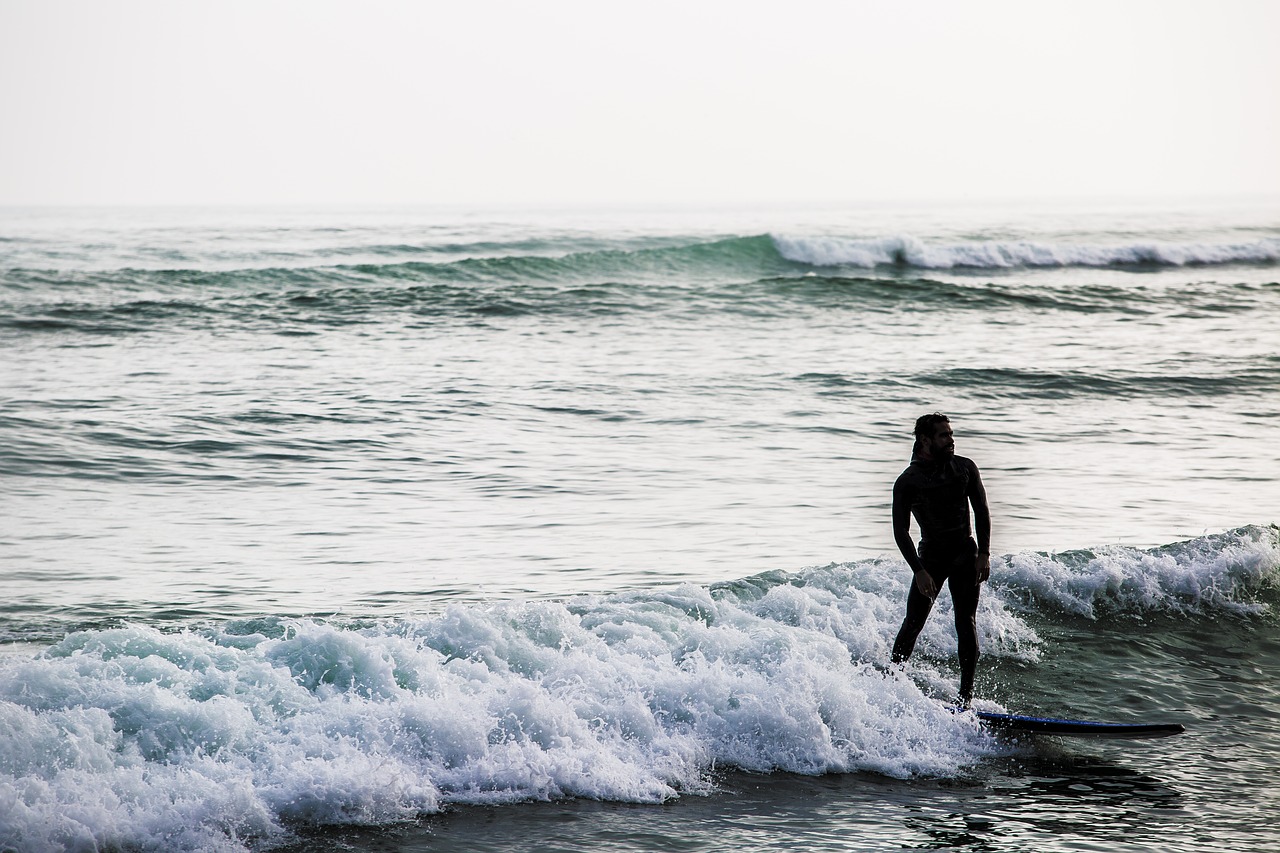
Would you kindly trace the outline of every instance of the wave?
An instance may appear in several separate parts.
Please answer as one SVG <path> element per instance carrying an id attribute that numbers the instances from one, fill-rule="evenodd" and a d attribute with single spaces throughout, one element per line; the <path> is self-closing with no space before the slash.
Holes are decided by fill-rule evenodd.
<path id="1" fill-rule="evenodd" d="M 911 236 L 902 235 L 866 239 L 837 237 L 773 236 L 780 254 L 790 261 L 821 267 L 840 266 L 867 268 L 894 266 L 936 270 L 966 269 L 999 270 L 1016 268 L 1119 267 L 1169 267 L 1280 263 L 1280 239 L 1269 238 L 1248 242 L 1226 243 L 1188 243 L 1147 241 L 1114 245 L 1054 243 L 1027 241 L 979 241 L 945 244 L 927 242 Z"/>
<path id="2" fill-rule="evenodd" d="M 354 285 L 390 280 L 463 284 L 621 282 L 754 280 L 775 275 L 795 275 L 814 267 L 1004 270 L 1014 268 L 1116 267 L 1135 268 L 1279 263 L 1280 237 L 1233 243 L 1138 242 L 1113 245 L 978 240 L 945 244 L 906 236 L 864 238 L 762 235 L 664 241 L 634 244 L 578 239 L 562 245 L 524 242 L 429 246 L 386 245 L 361 249 L 371 260 L 363 264 L 343 261 L 349 251 L 328 249 L 316 255 L 289 253 L 287 265 L 259 264 L 234 268 L 202 268 L 198 265 L 169 268 L 66 269 L 55 263 L 52 267 L 10 267 L 0 270 L 0 288 L 11 291 L 42 289 L 70 290 L 107 288 L 115 292 L 193 288 L 295 287 L 346 279 Z"/>
<path id="3" fill-rule="evenodd" d="M 78 332 L 113 335 L 162 328 L 168 325 L 283 324 L 282 333 L 307 333 L 307 326 L 381 321 L 388 313 L 409 314 L 413 322 L 453 317 L 581 314 L 595 316 L 647 311 L 758 313 L 762 311 L 896 309 L 909 302 L 915 308 L 973 309 L 1002 308 L 1038 311 L 1113 312 L 1138 315 L 1177 310 L 1216 314 L 1255 311 L 1258 299 L 1270 297 L 1274 284 L 1184 283 L 1162 288 L 1136 288 L 1102 284 L 956 283 L 902 275 L 902 269 L 1005 269 L 1016 266 L 1135 266 L 1275 262 L 1280 256 L 1280 241 L 1272 238 L 1237 244 L 1136 244 L 1102 247 L 1004 242 L 933 244 L 906 237 L 862 239 L 758 236 L 603 246 L 556 254 L 546 246 L 533 255 L 523 243 L 471 245 L 477 254 L 445 260 L 399 259 L 395 245 L 374 248 L 387 253 L 387 262 L 222 269 L 65 269 L 11 268 L 0 270 L 0 326 L 19 333 Z M 887 269 L 856 276 L 826 274 L 832 266 Z M 449 244 L 440 251 L 461 252 L 469 246 Z"/>
<path id="4" fill-rule="evenodd" d="M 162 327 L 171 320 L 202 325 L 237 322 L 338 325 L 378 318 L 364 315 L 398 311 L 426 321 L 441 316 L 508 316 L 573 313 L 588 315 L 647 310 L 657 304 L 677 306 L 700 287 L 709 287 L 715 300 L 718 284 L 783 273 L 793 265 L 782 260 L 767 237 L 754 237 L 631 250 L 611 249 L 559 255 L 506 255 L 437 262 L 420 261 L 226 270 L 168 269 L 69 270 L 13 268 L 0 271 L 0 325 L 19 332 L 81 332 L 115 334 Z"/>
<path id="5" fill-rule="evenodd" d="M 441 247 L 444 254 L 459 253 L 464 257 L 438 260 L 411 258 L 363 263 L 333 263 L 314 258 L 306 265 L 258 266 L 231 269 L 173 268 L 129 268 L 90 270 L 14 266 L 0 271 L 0 285 L 13 291 L 36 287 L 137 289 L 142 288 L 225 288 L 297 286 L 316 281 L 349 280 L 353 285 L 376 280 L 400 280 L 465 284 L 525 282 L 640 281 L 679 279 L 685 281 L 739 275 L 757 277 L 763 271 L 779 271 L 790 268 L 767 235 L 681 242 L 673 245 L 606 247 L 566 252 L 521 253 L 519 244 L 500 246 L 486 244 L 475 246 L 475 254 L 466 253 L 461 246 Z"/>
<path id="6" fill-rule="evenodd" d="M 463 281 L 454 267 L 443 277 L 439 269 L 412 263 L 369 267 L 298 270 L 257 270 L 240 273 L 156 272 L 95 273 L 62 280 L 47 273 L 26 276 L 25 293 L 0 302 L 0 328 L 19 334 L 70 333 L 117 335 L 181 328 L 250 328 L 287 334 L 306 334 L 319 327 L 388 322 L 415 324 L 526 316 L 591 317 L 662 314 L 700 318 L 740 314 L 793 316 L 800 310 L 826 319 L 831 312 L 956 311 L 1059 312 L 1132 316 L 1219 316 L 1249 314 L 1276 295 L 1276 284 L 1196 283 L 1149 289 L 1096 285 L 969 284 L 916 278 L 822 276 L 795 270 L 786 275 L 699 282 L 665 280 L 557 279 L 546 266 L 517 280 Z M 503 275 L 513 272 L 507 260 Z"/>
<path id="7" fill-rule="evenodd" d="M 1195 397 L 1200 398 L 1280 392 L 1280 355 L 1255 359 L 1208 359 L 1198 364 L 1201 372 L 1191 373 L 1181 361 L 1154 365 L 1163 372 L 1113 370 L 1105 373 L 1074 371 L 1061 372 L 1012 368 L 952 368 L 907 376 L 883 377 L 826 373 L 808 373 L 795 376 L 795 381 L 818 386 L 821 396 L 860 398 L 879 389 L 889 390 L 912 386 L 927 389 L 955 389 L 974 399 L 997 400 L 1074 400 L 1097 398 L 1110 400 L 1148 398 L 1158 399 Z"/>
<path id="8" fill-rule="evenodd" d="M 1280 584 L 1280 528 L 1251 526 L 1215 535 L 1211 535 L 1150 550 L 1113 546 L 1055 554 L 1031 553 L 1008 556 L 1000 585 L 1005 602 L 1019 611 L 1051 614 L 1066 613 L 1096 619 L 1103 615 L 1119 613 L 1136 614 L 1164 613 L 1185 615 L 1254 614 L 1270 612 Z"/>
<path id="9" fill-rule="evenodd" d="M 954 641 L 941 613 L 929 622 L 910 669 L 898 672 L 884 667 L 909 576 L 897 558 L 765 574 L 707 588 L 692 586 L 544 602 L 450 606 L 438 615 L 360 626 L 265 618 L 170 634 L 140 625 L 71 634 L 38 656 L 0 664 L 0 846 L 26 850 L 108 847 L 229 852 L 288 837 L 291 825 L 389 823 L 439 811 L 449 805 L 581 797 L 648 803 L 715 790 L 715 768 L 807 773 L 867 771 L 892 777 L 951 776 L 1012 748 L 934 698 L 955 686 L 928 660 L 953 653 Z M 986 655 L 1036 663 L 1043 650 L 1030 618 L 1171 612 L 1216 620 L 1266 611 L 1280 578 L 1280 538 L 1275 528 L 1252 527 L 1147 551 L 1117 549 L 1004 557 L 978 615 Z"/>
<path id="10" fill-rule="evenodd" d="M 1250 359 L 1210 359 L 1200 363 L 1199 368 L 1214 367 L 1214 373 L 1191 372 L 1183 362 L 1152 365 L 1162 372 L 1113 370 L 1106 372 L 1060 372 L 1014 368 L 952 368 L 915 376 L 914 381 L 924 387 L 961 389 L 969 397 L 995 399 L 1076 399 L 1084 397 L 1098 397 L 1112 400 L 1130 398 L 1212 397 L 1251 393 L 1274 393 L 1280 391 L 1280 355 Z"/>
<path id="11" fill-rule="evenodd" d="M 453 607 L 437 618 L 355 631 L 310 621 L 233 626 L 212 635 L 168 634 L 140 626 L 71 635 L 34 660 L 8 666 L 0 690 L 0 725 L 8 734 L 0 759 L 0 843 L 25 850 L 118 845 L 177 850 L 236 850 L 248 842 L 282 838 L 291 824 L 385 823 L 439 811 L 447 805 L 581 797 L 648 803 L 711 791 L 713 766 L 814 773 L 862 769 L 894 775 L 949 774 L 998 749 L 973 721 L 952 715 L 906 678 L 887 679 L 871 666 L 853 663 L 842 643 L 715 600 L 705 589 L 682 588 L 663 594 L 578 604 L 544 603 L 495 608 Z"/>
<path id="12" fill-rule="evenodd" d="M 0 270 L 0 306 L 4 326 L 30 332 L 69 330 L 127 332 L 170 317 L 275 313 L 286 319 L 325 321 L 328 312 L 339 322 L 363 311 L 396 310 L 511 314 L 582 311 L 604 313 L 665 307 L 767 308 L 773 302 L 811 302 L 815 308 L 899 306 L 908 301 L 925 307 L 970 308 L 1005 307 L 1034 310 L 1105 311 L 1140 314 L 1180 306 L 1211 313 L 1250 311 L 1274 285 L 1184 283 L 1165 288 L 1125 287 L 1105 284 L 953 283 L 903 275 L 902 269 L 1005 269 L 1016 266 L 1135 266 L 1275 262 L 1280 256 L 1280 240 L 1270 238 L 1244 244 L 1177 244 L 1104 247 L 988 242 L 934 245 L 905 237 L 870 239 L 759 236 L 595 249 L 558 254 L 506 252 L 486 244 L 479 247 L 492 254 L 437 261 L 420 259 L 233 269 L 68 269 L 12 268 Z M 830 275 L 832 266 L 876 271 L 865 275 Z"/>

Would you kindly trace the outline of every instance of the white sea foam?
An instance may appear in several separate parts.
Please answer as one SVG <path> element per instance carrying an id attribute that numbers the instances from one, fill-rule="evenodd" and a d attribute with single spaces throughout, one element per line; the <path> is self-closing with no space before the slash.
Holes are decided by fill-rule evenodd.
<path id="1" fill-rule="evenodd" d="M 981 241 L 945 244 L 926 242 L 908 235 L 863 239 L 832 237 L 774 235 L 772 239 L 781 255 L 791 261 L 819 266 L 846 266 L 869 268 L 884 265 L 902 265 L 926 269 L 948 269 L 959 268 L 998 269 L 1024 267 L 1098 267 L 1140 265 L 1173 266 L 1280 262 L 1280 240 L 1272 239 L 1235 243 L 1186 243 L 1147 241 L 1116 245 L 1053 243 L 1026 241 Z"/>
<path id="2" fill-rule="evenodd" d="M 235 850 L 248 840 L 281 836 L 289 823 L 388 822 L 436 811 L 445 803 L 483 803 L 570 796 L 649 802 L 710 790 L 713 766 L 801 772 L 870 771 L 898 777 L 955 773 L 998 747 L 971 721 L 950 715 L 910 677 L 884 674 L 861 657 L 884 663 L 883 631 L 893 605 L 868 592 L 842 599 L 830 589 L 780 584 L 744 601 L 731 593 L 688 586 L 661 592 L 493 607 L 454 606 L 438 617 L 356 631 L 310 621 L 291 623 L 283 636 L 166 634 L 142 626 L 74 634 L 35 659 L 8 663 L 0 688 L 0 844 L 28 852 L 130 845 L 144 849 Z"/>
<path id="3" fill-rule="evenodd" d="M 1062 554 L 1022 553 L 1007 558 L 1004 568 L 1005 599 L 1015 608 L 1067 612 L 1093 618 L 1104 612 L 1151 612 L 1202 613 L 1218 611 L 1259 612 L 1266 610 L 1265 592 L 1280 587 L 1280 539 L 1275 528 L 1250 527 L 1152 550 L 1143 550 L 1114 546 Z"/>
<path id="4" fill-rule="evenodd" d="M 708 589 L 697 586 L 501 606 L 454 605 L 435 617 L 403 620 L 358 630 L 307 620 L 259 628 L 171 634 L 137 626 L 72 634 L 37 658 L 9 660 L 0 673 L 0 848 L 28 851 L 135 849 L 228 851 L 287 836 L 289 824 L 386 823 L 437 811 L 447 804 L 581 797 L 649 803 L 712 790 L 714 767 L 806 773 L 873 772 L 893 777 L 951 775 L 1005 749 L 969 717 L 948 713 L 940 700 L 954 694 L 954 638 L 945 595 L 905 672 L 886 667 L 909 576 L 900 560 L 885 559 L 768 574 Z M 1001 561 L 978 618 L 984 655 L 1035 661 L 1043 649 L 1019 611 L 1038 606 L 1092 614 L 1103 600 L 1138 608 L 1247 606 L 1280 567 L 1274 530 L 1252 528 L 1152 552 L 1115 550 L 1068 558 L 1018 554 Z"/>

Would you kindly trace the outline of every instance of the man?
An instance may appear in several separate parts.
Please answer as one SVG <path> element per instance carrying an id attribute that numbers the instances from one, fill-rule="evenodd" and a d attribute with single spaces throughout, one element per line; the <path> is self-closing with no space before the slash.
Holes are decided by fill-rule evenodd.
<path id="1" fill-rule="evenodd" d="M 893 646 L 892 660 L 899 663 L 909 658 L 943 582 L 947 581 L 953 601 L 961 674 L 959 703 L 966 708 L 971 700 L 978 654 L 976 615 L 980 585 L 990 577 L 990 515 L 978 468 L 971 460 L 954 454 L 954 438 L 948 417 L 939 413 L 920 416 L 915 425 L 915 444 L 910 464 L 897 479 L 893 488 L 892 521 L 895 541 L 914 574 L 907 602 L 907 613 Z M 918 550 L 912 543 L 909 530 L 912 514 L 919 525 L 921 537 Z M 973 509 L 977 541 L 971 536 L 969 506 Z"/>

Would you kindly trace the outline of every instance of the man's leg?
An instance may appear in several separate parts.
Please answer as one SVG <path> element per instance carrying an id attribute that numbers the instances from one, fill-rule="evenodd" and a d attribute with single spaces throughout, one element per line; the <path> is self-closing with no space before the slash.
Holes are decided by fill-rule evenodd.
<path id="1" fill-rule="evenodd" d="M 919 591 L 913 577 L 910 587 L 907 603 L 907 613 L 895 640 L 891 658 L 894 663 L 905 661 L 912 654 L 918 636 L 924 626 L 933 606 L 933 600 Z"/>
<path id="2" fill-rule="evenodd" d="M 952 596 L 961 676 L 959 692 L 962 702 L 971 700 L 979 651 L 976 624 L 976 613 L 980 591 L 973 562 L 973 553 L 967 551 L 959 560 L 949 580 L 949 588 Z M 963 567 L 967 563 L 967 572 Z"/>

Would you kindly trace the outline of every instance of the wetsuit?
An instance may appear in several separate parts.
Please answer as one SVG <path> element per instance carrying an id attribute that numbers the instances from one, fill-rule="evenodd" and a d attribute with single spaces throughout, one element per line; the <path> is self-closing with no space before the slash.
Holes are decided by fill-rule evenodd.
<path id="1" fill-rule="evenodd" d="M 892 516 L 895 541 L 913 571 L 926 570 L 940 590 L 944 580 L 948 582 L 953 602 L 961 672 L 960 695 L 965 701 L 971 696 L 978 654 L 976 618 L 979 590 L 975 560 L 977 553 L 989 553 L 990 515 L 984 490 L 977 467 L 968 457 L 952 456 L 942 461 L 926 460 L 913 453 L 912 462 L 894 482 Z M 892 657 L 895 662 L 909 658 L 934 602 L 919 590 L 913 579 L 908 597 L 906 617 L 894 642 Z M 909 529 L 912 514 L 920 527 L 921 539 L 918 550 L 911 541 Z M 975 544 L 970 528 L 969 505 L 973 507 L 977 539 Z"/>

